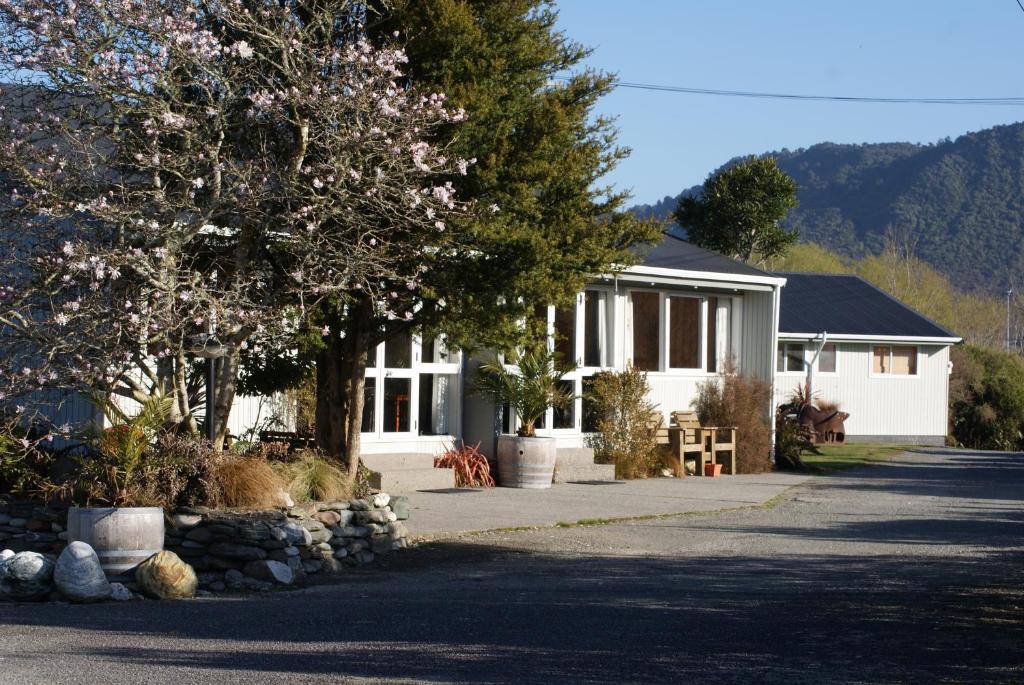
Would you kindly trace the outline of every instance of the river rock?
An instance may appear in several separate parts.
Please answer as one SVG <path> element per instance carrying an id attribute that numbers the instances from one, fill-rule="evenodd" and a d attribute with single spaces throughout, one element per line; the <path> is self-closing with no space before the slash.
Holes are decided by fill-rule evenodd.
<path id="1" fill-rule="evenodd" d="M 315 518 L 326 526 L 331 526 L 339 524 L 342 518 L 338 512 L 327 510 L 328 511 L 323 511 L 316 514 Z"/>
<path id="2" fill-rule="evenodd" d="M 199 583 L 194 569 L 184 562 L 174 553 L 166 550 L 154 555 L 139 565 L 136 571 L 136 579 L 140 587 L 145 594 L 158 599 L 170 599 L 189 598 L 194 597 Z"/>
<path id="3" fill-rule="evenodd" d="M 117 601 L 128 601 L 133 598 L 133 594 L 127 587 L 120 583 L 110 583 L 111 591 L 110 599 Z"/>
<path id="4" fill-rule="evenodd" d="M 1 564 L 8 559 L 14 557 L 16 553 L 12 550 L 8 549 L 3 549 L 5 550 L 0 551 L 0 564 Z"/>
<path id="5" fill-rule="evenodd" d="M 391 496 L 386 493 L 379 493 L 374 495 L 373 496 L 371 502 L 374 508 L 382 508 L 388 506 L 391 500 Z"/>
<path id="6" fill-rule="evenodd" d="M 171 516 L 171 521 L 174 528 L 181 529 L 189 529 L 193 528 L 201 523 L 203 519 L 202 515 L 196 514 L 177 513 Z"/>
<path id="7" fill-rule="evenodd" d="M 283 527 L 288 541 L 293 544 L 309 545 L 312 541 L 312 537 L 310 532 L 294 521 L 290 521 Z"/>
<path id="8" fill-rule="evenodd" d="M 112 595 L 112 589 L 100 564 L 98 557 L 92 547 L 84 542 L 76 541 L 69 544 L 60 555 L 55 565 L 53 579 L 58 590 L 71 601 L 81 603 L 107 600 Z"/>
<path id="9" fill-rule="evenodd" d="M 264 581 L 271 582 L 282 585 L 290 585 L 294 579 L 294 574 L 291 568 L 287 564 L 271 560 L 249 562 L 244 568 L 244 573 L 248 576 Z"/>
<path id="10" fill-rule="evenodd" d="M 216 556 L 231 559 L 236 559 L 249 561 L 265 559 L 267 555 L 266 551 L 258 547 L 223 542 L 210 545 L 208 549 L 209 553 Z"/>
<path id="11" fill-rule="evenodd" d="M 392 511 L 396 516 L 398 520 L 405 520 L 409 518 L 409 501 L 407 497 L 401 496 L 391 498 L 390 505 Z"/>
<path id="12" fill-rule="evenodd" d="M 53 575 L 54 563 L 52 559 L 36 552 L 27 551 L 17 553 L 0 562 L 0 601 L 41 601 L 49 596 L 53 588 Z"/>

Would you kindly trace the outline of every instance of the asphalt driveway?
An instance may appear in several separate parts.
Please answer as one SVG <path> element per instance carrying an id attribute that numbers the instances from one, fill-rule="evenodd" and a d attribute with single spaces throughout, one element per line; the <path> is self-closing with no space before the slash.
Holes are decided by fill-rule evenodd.
<path id="1" fill-rule="evenodd" d="M 906 454 L 893 462 L 834 477 L 817 478 L 793 489 L 775 507 L 605 525 L 491 534 L 422 546 L 391 557 L 384 567 L 347 576 L 334 585 L 266 596 L 83 606 L 0 606 L 0 683 L 112 682 L 183 683 L 372 682 L 690 682 L 747 683 L 1021 682 L 1024 678 L 1024 455 L 935 452 Z"/>

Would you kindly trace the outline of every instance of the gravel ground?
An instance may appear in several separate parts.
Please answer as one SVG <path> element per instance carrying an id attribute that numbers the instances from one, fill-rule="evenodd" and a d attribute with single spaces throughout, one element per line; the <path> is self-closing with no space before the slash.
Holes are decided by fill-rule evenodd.
<path id="1" fill-rule="evenodd" d="M 792 490 L 774 507 L 607 525 L 487 534 L 421 546 L 390 558 L 382 567 L 349 575 L 332 585 L 261 596 L 89 606 L 0 606 L 0 683 L 215 682 L 219 683 L 338 682 L 689 682 L 748 683 L 1024 682 L 1024 455 L 935 451 L 903 455 L 890 463 L 811 481 Z"/>

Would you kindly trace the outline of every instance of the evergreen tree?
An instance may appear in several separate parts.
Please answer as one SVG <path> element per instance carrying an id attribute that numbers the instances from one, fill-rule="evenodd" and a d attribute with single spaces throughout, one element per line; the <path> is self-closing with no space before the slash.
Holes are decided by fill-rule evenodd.
<path id="1" fill-rule="evenodd" d="M 751 157 L 723 170 L 707 179 L 699 196 L 682 197 L 674 216 L 687 233 L 688 239 L 696 244 L 746 262 L 754 261 L 758 263 L 780 256 L 797 240 L 797 231 L 783 229 L 778 223 L 797 205 L 797 184 L 779 168 L 775 159 Z"/>
<path id="2" fill-rule="evenodd" d="M 537 326 L 523 326 L 538 305 L 570 303 L 589 277 L 633 261 L 633 246 L 657 239 L 661 225 L 642 221 L 620 210 L 628 196 L 601 185 L 600 180 L 629 152 L 615 144 L 616 132 L 610 119 L 592 116 L 593 104 L 613 86 L 611 76 L 584 70 L 562 82 L 555 78 L 578 67 L 589 52 L 556 30 L 556 10 L 545 0 L 395 0 L 368 4 L 368 31 L 379 38 L 399 38 L 410 59 L 403 72 L 419 91 L 444 93 L 449 107 L 466 109 L 467 120 L 433 136 L 434 144 L 475 162 L 451 178 L 461 201 L 476 202 L 477 210 L 448 223 L 454 247 L 435 257 L 429 271 L 422 274 L 419 306 L 411 317 L 395 320 L 380 315 L 371 296 L 357 296 L 344 306 L 322 310 L 323 323 L 340 335 L 309 335 L 296 343 L 303 351 L 295 358 L 251 367 L 249 388 L 266 392 L 296 381 L 315 363 L 317 443 L 331 453 L 358 454 L 366 362 L 374 345 L 410 331 L 428 337 L 443 334 L 451 347 L 484 346 L 507 350 L 538 334 Z M 382 283 L 376 292 L 401 291 L 401 284 Z"/>

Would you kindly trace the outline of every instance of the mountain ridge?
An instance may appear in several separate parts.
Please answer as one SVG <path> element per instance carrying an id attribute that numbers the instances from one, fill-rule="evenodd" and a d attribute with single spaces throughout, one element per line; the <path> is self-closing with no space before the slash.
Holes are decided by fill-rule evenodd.
<path id="1" fill-rule="evenodd" d="M 845 256 L 857 258 L 882 251 L 888 235 L 894 235 L 917 256 L 951 278 L 965 290 L 991 290 L 1019 283 L 1024 269 L 1024 121 L 985 129 L 934 143 L 876 143 L 854 144 L 820 143 L 807 148 L 769 152 L 758 156 L 776 156 L 780 167 L 797 181 L 800 204 L 782 223 L 798 230 L 802 241 L 816 243 Z M 654 203 L 637 205 L 629 210 L 642 217 L 669 218 L 681 196 L 700 192 L 700 185 Z M 713 172 L 726 168 L 741 158 L 733 158 Z"/>

